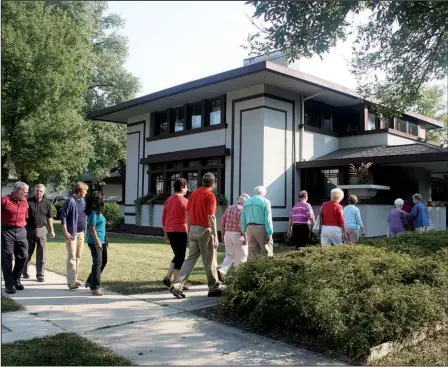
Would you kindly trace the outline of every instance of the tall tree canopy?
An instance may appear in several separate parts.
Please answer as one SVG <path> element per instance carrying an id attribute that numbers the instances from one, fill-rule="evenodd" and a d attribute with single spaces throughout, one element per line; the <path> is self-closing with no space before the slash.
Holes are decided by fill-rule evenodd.
<path id="1" fill-rule="evenodd" d="M 107 14 L 107 1 L 80 2 L 76 1 L 49 1 L 45 2 L 2 2 L 2 166 L 2 180 L 7 179 L 8 168 L 13 168 L 21 179 L 31 183 L 37 181 L 54 183 L 61 189 L 77 176 L 88 171 L 99 181 L 115 168 L 121 166 L 126 154 L 126 128 L 113 123 L 87 121 L 83 119 L 88 112 L 130 99 L 139 91 L 139 82 L 124 67 L 127 55 L 127 40 L 118 34 L 124 20 L 114 14 Z"/>
<path id="2" fill-rule="evenodd" d="M 265 25 L 259 25 L 259 32 L 248 36 L 248 45 L 252 55 L 267 53 L 277 50 L 282 50 L 290 61 L 303 57 L 320 56 L 328 52 L 340 40 L 345 40 L 353 31 L 356 38 L 353 48 L 352 69 L 357 78 L 359 92 L 366 97 L 374 97 L 395 111 L 403 111 L 414 105 L 418 99 L 420 86 L 429 81 L 442 79 L 448 72 L 448 2 L 437 1 L 246 1 L 255 7 L 253 19 L 263 19 Z M 357 23 L 362 17 L 357 16 L 362 13 L 369 16 L 365 22 Z"/>

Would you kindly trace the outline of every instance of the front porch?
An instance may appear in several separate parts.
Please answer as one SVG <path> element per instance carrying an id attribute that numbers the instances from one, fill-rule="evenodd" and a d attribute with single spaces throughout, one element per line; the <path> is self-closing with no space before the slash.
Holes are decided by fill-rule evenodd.
<path id="1" fill-rule="evenodd" d="M 429 210 L 430 218 L 430 225 L 431 229 L 445 230 L 447 226 L 446 208 L 448 201 L 448 154 L 446 150 L 423 143 L 398 146 L 384 146 L 341 149 L 311 161 L 296 163 L 296 167 L 300 169 L 301 188 L 308 191 L 311 204 L 317 212 L 323 202 L 329 200 L 331 189 L 341 187 L 345 193 L 345 198 L 341 204 L 346 206 L 348 195 L 357 193 L 360 201 L 358 205 L 369 237 L 382 236 L 387 233 L 387 219 L 389 211 L 394 207 L 394 201 L 399 198 L 412 203 L 412 194 L 420 193 Z M 372 163 L 363 176 L 353 171 L 353 166 L 357 169 L 364 163 Z"/>

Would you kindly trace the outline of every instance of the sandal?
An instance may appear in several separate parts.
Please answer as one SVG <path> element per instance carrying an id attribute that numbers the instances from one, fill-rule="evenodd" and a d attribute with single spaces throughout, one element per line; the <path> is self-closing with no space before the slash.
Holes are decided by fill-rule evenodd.
<path id="1" fill-rule="evenodd" d="M 93 296 L 103 296 L 104 294 L 100 289 L 96 289 L 91 291 Z"/>
<path id="2" fill-rule="evenodd" d="M 164 285 L 169 288 L 171 286 L 171 282 L 169 278 L 168 277 L 164 277 L 163 282 Z"/>

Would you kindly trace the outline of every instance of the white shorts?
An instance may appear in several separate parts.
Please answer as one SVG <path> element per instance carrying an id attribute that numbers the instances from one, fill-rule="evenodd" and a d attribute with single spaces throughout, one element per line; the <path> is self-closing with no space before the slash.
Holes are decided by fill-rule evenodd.
<path id="1" fill-rule="evenodd" d="M 324 245 L 341 245 L 342 243 L 342 230 L 340 227 L 336 226 L 327 226 L 323 225 L 322 227 L 321 236 L 321 244 Z"/>

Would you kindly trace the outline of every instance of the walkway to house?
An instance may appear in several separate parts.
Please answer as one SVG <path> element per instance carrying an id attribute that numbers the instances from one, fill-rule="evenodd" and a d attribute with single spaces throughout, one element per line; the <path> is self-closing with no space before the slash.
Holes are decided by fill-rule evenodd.
<path id="1" fill-rule="evenodd" d="M 26 311 L 21 311 L 2 314 L 2 343 L 7 343 L 65 332 L 74 332 L 102 345 L 111 348 L 114 352 L 127 358 L 136 364 L 143 365 L 157 364 L 192 365 L 254 364 L 317 365 L 341 364 L 341 363 L 305 350 L 199 317 L 189 311 L 215 305 L 220 301 L 216 298 L 208 298 L 206 286 L 195 286 L 186 292 L 187 298 L 180 300 L 176 299 L 167 291 L 126 296 L 106 291 L 104 297 L 92 297 L 88 289 L 81 288 L 76 291 L 68 291 L 65 277 L 46 270 L 46 283 L 39 283 L 34 280 L 23 280 L 25 290 L 9 296 L 17 302 L 26 307 Z M 29 274 L 35 274 L 34 266 Z"/>

